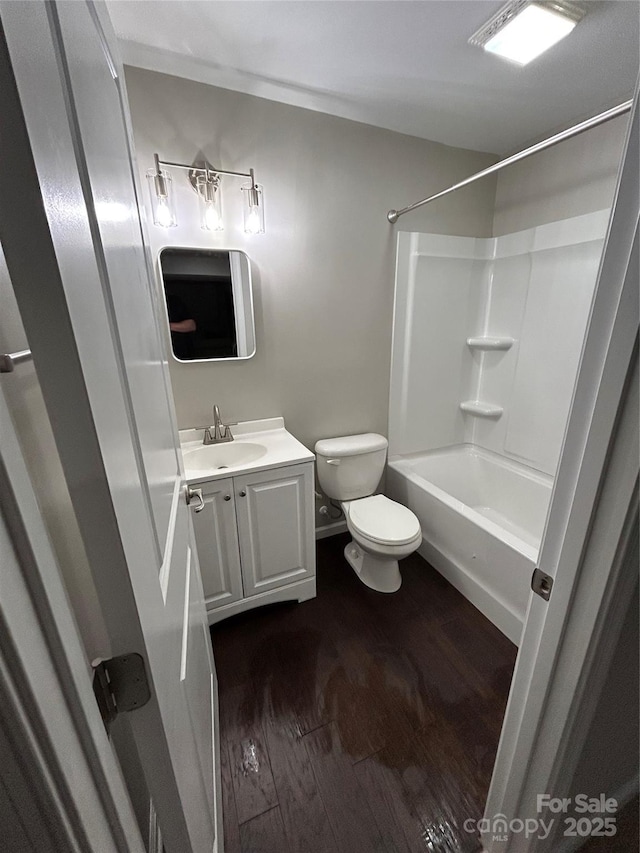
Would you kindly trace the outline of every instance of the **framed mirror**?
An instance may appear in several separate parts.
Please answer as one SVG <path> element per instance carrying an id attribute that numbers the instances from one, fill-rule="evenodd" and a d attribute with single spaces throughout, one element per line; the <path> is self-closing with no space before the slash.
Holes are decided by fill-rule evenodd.
<path id="1" fill-rule="evenodd" d="M 217 250 L 168 247 L 160 252 L 160 263 L 173 358 L 181 362 L 199 362 L 251 358 L 256 351 L 251 272 L 249 258 L 244 252 L 235 250 Z"/>

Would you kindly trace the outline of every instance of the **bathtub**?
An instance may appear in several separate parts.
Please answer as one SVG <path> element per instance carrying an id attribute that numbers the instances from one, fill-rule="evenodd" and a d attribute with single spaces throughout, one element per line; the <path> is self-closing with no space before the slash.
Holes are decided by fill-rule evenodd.
<path id="1" fill-rule="evenodd" d="M 531 576 L 535 567 L 550 499 L 553 479 L 530 468 L 473 445 L 464 444 L 430 452 L 391 457 L 388 462 L 386 485 L 389 496 L 409 507 L 420 520 L 424 538 L 418 552 L 515 643 L 519 643 L 529 597 Z"/>

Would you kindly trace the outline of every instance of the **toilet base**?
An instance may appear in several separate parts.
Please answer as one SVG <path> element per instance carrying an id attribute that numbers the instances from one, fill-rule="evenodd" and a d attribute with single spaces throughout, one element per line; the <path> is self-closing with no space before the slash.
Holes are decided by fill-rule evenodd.
<path id="1" fill-rule="evenodd" d="M 398 560 L 376 557 L 365 551 L 353 540 L 345 547 L 344 554 L 346 559 L 353 569 L 360 580 L 368 587 L 378 592 L 391 593 L 398 591 L 402 582 Z"/>

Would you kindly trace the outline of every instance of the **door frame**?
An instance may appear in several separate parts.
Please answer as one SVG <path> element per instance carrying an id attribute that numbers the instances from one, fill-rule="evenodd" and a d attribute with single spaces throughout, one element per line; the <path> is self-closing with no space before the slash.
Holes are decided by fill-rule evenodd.
<path id="1" fill-rule="evenodd" d="M 629 533 L 638 481 L 637 410 L 634 406 L 639 314 L 638 272 L 639 172 L 640 159 L 638 94 L 636 90 L 598 281 L 539 559 L 538 566 L 555 580 L 549 603 L 535 594 L 531 595 L 484 816 L 488 823 L 499 815 L 511 820 L 537 817 L 536 794 L 567 795 L 576 759 L 567 753 L 565 739 L 588 695 L 599 696 L 607 670 L 595 663 L 598 655 L 611 656 L 619 635 L 615 630 L 604 631 L 604 623 L 623 601 L 635 574 L 620 557 Z M 538 850 L 539 840 L 512 834 L 508 840 L 497 840 L 489 829 L 481 834 L 487 853 Z M 584 743 L 588 726 L 583 724 L 571 741 L 576 752 Z"/>
<path id="2" fill-rule="evenodd" d="M 0 385 L 0 433 L 3 442 L 0 457 L 0 546 L 2 550 L 0 613 L 0 784 L 13 801 L 14 809 L 30 842 L 39 850 L 99 850 L 108 853 L 144 853 L 145 848 L 123 778 L 108 739 L 91 686 L 91 668 L 86 659 L 82 643 L 1 387 Z"/>

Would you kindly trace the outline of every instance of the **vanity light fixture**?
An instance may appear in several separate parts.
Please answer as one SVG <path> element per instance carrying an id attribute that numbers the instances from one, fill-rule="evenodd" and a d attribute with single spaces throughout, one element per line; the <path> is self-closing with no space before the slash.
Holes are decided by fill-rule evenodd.
<path id="1" fill-rule="evenodd" d="M 249 234 L 264 233 L 264 212 L 263 187 L 256 183 L 253 168 L 246 172 L 240 172 L 221 169 L 205 162 L 201 165 L 191 165 L 161 160 L 158 154 L 154 154 L 155 168 L 147 171 L 149 183 L 154 224 L 160 227 L 171 227 L 177 224 L 173 204 L 171 189 L 171 177 L 167 170 L 174 168 L 188 170 L 191 184 L 198 195 L 200 212 L 201 226 L 204 230 L 215 231 L 223 231 L 221 176 L 245 177 L 251 179 L 241 187 L 244 194 L 244 231 Z"/>
<path id="2" fill-rule="evenodd" d="M 521 66 L 526 65 L 569 34 L 584 15 L 584 9 L 580 4 L 566 0 L 512 0 L 503 7 L 468 40 L 470 44 L 480 46 L 486 51 L 503 57 Z"/>

